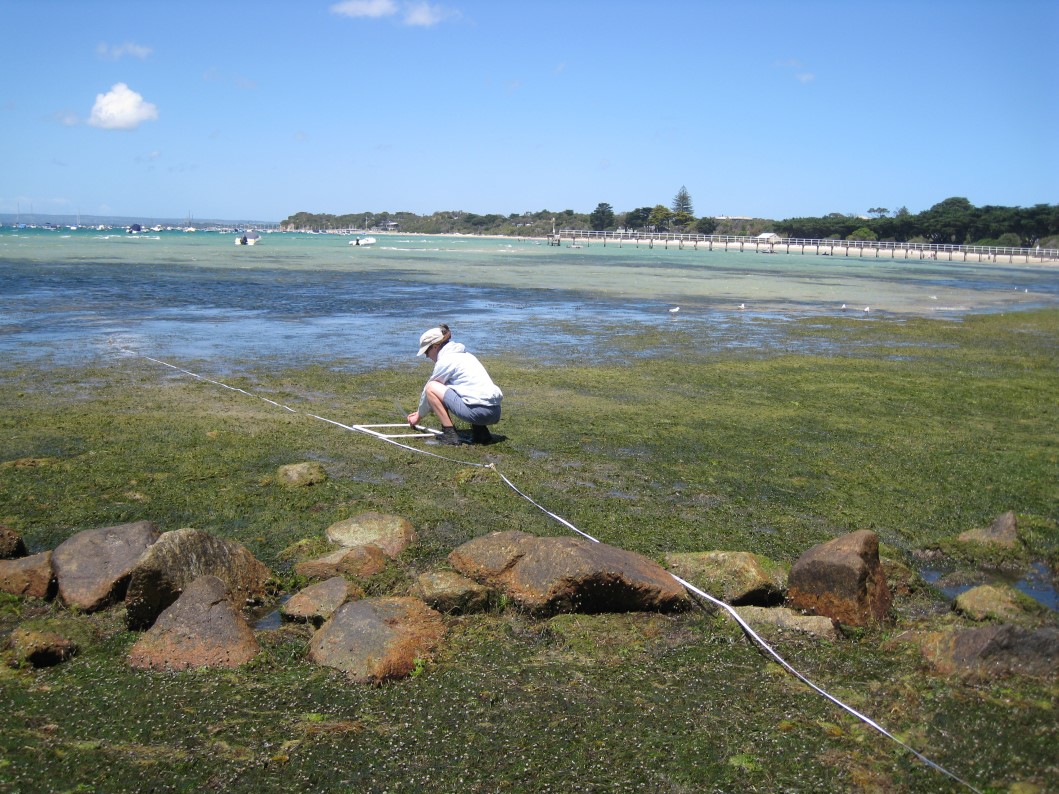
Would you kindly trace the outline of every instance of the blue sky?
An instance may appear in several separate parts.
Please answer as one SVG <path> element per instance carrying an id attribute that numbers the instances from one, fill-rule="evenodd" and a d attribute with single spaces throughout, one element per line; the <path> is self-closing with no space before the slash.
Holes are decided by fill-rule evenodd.
<path id="1" fill-rule="evenodd" d="M 328 212 L 461 210 L 480 213 L 571 209 L 587 213 L 602 201 L 619 211 L 669 202 L 686 185 L 697 215 L 745 215 L 774 218 L 904 207 L 915 213 L 951 196 L 964 196 L 977 206 L 1059 203 L 1059 4 L 1056 0 L 781 1 L 421 0 L 226 0 L 162 2 L 0 0 L 4 78 L 0 85 L 0 212 L 280 220 L 297 211 Z"/>

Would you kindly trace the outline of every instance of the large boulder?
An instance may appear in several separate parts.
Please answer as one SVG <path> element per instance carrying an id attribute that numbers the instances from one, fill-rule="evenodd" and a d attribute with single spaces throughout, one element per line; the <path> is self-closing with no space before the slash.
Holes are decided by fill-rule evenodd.
<path id="1" fill-rule="evenodd" d="M 371 511 L 335 523 L 327 528 L 326 535 L 329 541 L 344 547 L 351 547 L 373 545 L 379 548 L 389 557 L 395 558 L 417 538 L 409 520 L 399 516 L 383 514 Z"/>
<path id="2" fill-rule="evenodd" d="M 740 605 L 773 606 L 782 603 L 786 584 L 786 567 L 763 556 L 747 552 L 729 551 L 710 551 L 697 553 L 675 553 L 666 555 L 665 562 L 670 571 L 710 594 L 730 604 Z"/>
<path id="3" fill-rule="evenodd" d="M 344 547 L 321 557 L 299 562 L 294 567 L 295 574 L 311 579 L 326 579 L 336 576 L 347 575 L 365 578 L 372 576 L 384 570 L 390 559 L 379 547 L 370 544 L 364 546 Z"/>
<path id="4" fill-rule="evenodd" d="M 53 552 L 49 550 L 30 556 L 7 560 L 0 560 L 0 591 L 19 596 L 44 599 L 52 597 L 55 592 L 55 578 L 52 563 Z"/>
<path id="5" fill-rule="evenodd" d="M 804 553 L 792 567 L 788 579 L 788 603 L 794 608 L 829 617 L 847 625 L 862 626 L 886 620 L 892 603 L 892 597 L 879 559 L 877 534 L 869 530 L 861 530 L 818 545 Z"/>
<path id="6" fill-rule="evenodd" d="M 139 638 L 128 654 L 128 663 L 135 668 L 162 670 L 180 670 L 205 667 L 235 668 L 251 660 L 260 650 L 255 635 L 229 596 L 224 582 L 217 577 L 206 575 L 192 581 L 177 600 L 159 615 L 153 626 Z"/>
<path id="7" fill-rule="evenodd" d="M 0 525 L 0 560 L 18 558 L 26 556 L 27 552 L 23 539 L 16 531 L 4 525 Z"/>
<path id="8" fill-rule="evenodd" d="M 144 553 L 161 535 L 154 522 L 140 521 L 117 526 L 82 531 L 67 539 L 54 550 L 52 562 L 58 585 L 58 594 L 64 604 L 89 612 L 108 606 L 124 597 L 130 574 Z"/>
<path id="9" fill-rule="evenodd" d="M 684 588 L 658 564 L 641 555 L 604 544 L 573 537 L 539 537 L 516 531 L 507 531 L 476 538 L 450 552 L 449 561 L 456 570 L 479 582 L 501 590 L 517 603 L 534 614 L 543 615 L 566 612 L 674 611 L 688 608 L 691 602 Z"/>
<path id="10" fill-rule="evenodd" d="M 413 588 L 413 595 L 417 596 L 434 609 L 444 614 L 467 614 L 485 611 L 490 605 L 494 593 L 491 589 L 453 571 L 436 571 L 423 573 L 419 575 Z"/>
<path id="11" fill-rule="evenodd" d="M 1018 542 L 1016 513 L 1009 511 L 996 518 L 988 528 L 974 528 L 961 533 L 957 539 L 962 542 L 1007 549 L 1014 549 Z"/>
<path id="12" fill-rule="evenodd" d="M 951 674 L 957 672 L 987 678 L 1017 673 L 1030 675 L 1055 676 L 1059 671 L 1059 629 L 1052 627 L 1033 629 L 1006 624 L 1000 624 L 965 630 L 929 633 L 915 637 L 924 656 L 940 674 Z"/>
<path id="13" fill-rule="evenodd" d="M 231 598 L 241 605 L 257 601 L 264 596 L 266 584 L 271 575 L 269 569 L 254 557 L 246 547 L 235 541 L 223 539 L 193 528 L 183 528 L 163 534 L 143 555 L 131 572 L 126 596 L 127 624 L 132 629 L 148 628 L 163 610 L 175 602 L 186 586 L 199 577 L 208 575 L 215 576 L 224 583 Z"/>
<path id="14" fill-rule="evenodd" d="M 441 616 L 416 598 L 381 598 L 345 602 L 314 635 L 310 643 L 308 658 L 313 662 L 343 671 L 354 683 L 380 683 L 385 680 L 407 676 L 414 670 L 418 662 L 428 656 L 442 639 L 445 629 Z"/>
<path id="15" fill-rule="evenodd" d="M 280 613 L 287 620 L 312 623 L 317 627 L 327 619 L 346 601 L 363 597 L 363 592 L 341 576 L 336 576 L 305 588 L 294 595 L 280 607 Z"/>

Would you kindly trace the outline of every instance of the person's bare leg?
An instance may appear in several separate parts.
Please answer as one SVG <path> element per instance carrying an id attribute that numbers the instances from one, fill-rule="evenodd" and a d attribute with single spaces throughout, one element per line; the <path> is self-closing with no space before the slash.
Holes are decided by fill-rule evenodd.
<path id="1" fill-rule="evenodd" d="M 430 381 L 426 386 L 425 390 L 428 403 L 434 413 L 438 418 L 443 428 L 453 426 L 453 422 L 449 415 L 444 403 L 444 394 L 448 387 L 436 381 Z"/>

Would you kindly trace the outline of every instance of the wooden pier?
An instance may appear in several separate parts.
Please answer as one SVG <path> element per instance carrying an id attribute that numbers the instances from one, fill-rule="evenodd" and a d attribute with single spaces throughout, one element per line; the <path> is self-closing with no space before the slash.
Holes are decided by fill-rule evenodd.
<path id="1" fill-rule="evenodd" d="M 863 258 L 1018 264 L 1059 263 L 1059 250 L 1053 249 L 955 245 L 826 239 L 781 238 L 777 235 L 769 236 L 701 235 L 691 234 L 616 232 L 564 229 L 547 236 L 548 245 L 582 248 L 592 245 L 624 247 L 629 246 L 661 249 L 750 252 L 762 254 L 814 255 Z"/>

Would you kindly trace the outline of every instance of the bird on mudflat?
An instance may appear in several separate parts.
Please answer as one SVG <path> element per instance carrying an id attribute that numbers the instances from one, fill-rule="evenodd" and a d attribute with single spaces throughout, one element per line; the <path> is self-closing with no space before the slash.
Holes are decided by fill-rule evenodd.
<path id="1" fill-rule="evenodd" d="M 672 314 L 678 313 L 680 309 L 679 305 L 675 307 L 671 308 L 667 311 Z"/>

